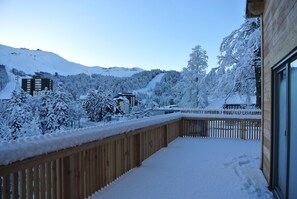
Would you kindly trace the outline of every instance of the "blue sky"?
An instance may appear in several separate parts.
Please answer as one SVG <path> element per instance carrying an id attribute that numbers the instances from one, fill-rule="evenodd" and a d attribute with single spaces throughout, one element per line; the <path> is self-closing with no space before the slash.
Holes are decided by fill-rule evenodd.
<path id="1" fill-rule="evenodd" d="M 158 68 L 168 70 L 182 70 L 187 64 L 191 50 L 195 45 L 199 44 L 206 50 L 209 57 L 209 67 L 216 67 L 221 40 L 244 22 L 245 0 L 114 0 L 45 0 L 41 1 L 35 0 L 0 0 L 0 44 L 16 47 L 25 47 L 31 49 L 40 49 L 56 53 L 70 61 L 90 66 L 111 67 L 115 66 L 126 67 L 140 67 L 146 69 Z"/>

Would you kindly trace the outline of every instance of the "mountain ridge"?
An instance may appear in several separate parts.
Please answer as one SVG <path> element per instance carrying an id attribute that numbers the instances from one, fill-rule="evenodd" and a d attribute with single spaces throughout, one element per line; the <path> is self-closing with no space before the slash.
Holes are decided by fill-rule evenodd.
<path id="1" fill-rule="evenodd" d="M 26 48 L 15 48 L 8 46 L 0 44 L 0 64 L 4 65 L 10 70 L 14 68 L 16 69 L 32 75 L 36 72 L 47 72 L 53 74 L 57 73 L 61 75 L 74 75 L 84 73 L 89 75 L 94 74 L 99 74 L 107 76 L 124 77 L 128 77 L 144 70 L 140 68 L 126 68 L 118 67 L 104 68 L 99 66 L 95 66 L 91 67 L 69 61 L 59 55 L 52 52 L 44 51 L 39 49 L 35 50 L 30 50 Z"/>

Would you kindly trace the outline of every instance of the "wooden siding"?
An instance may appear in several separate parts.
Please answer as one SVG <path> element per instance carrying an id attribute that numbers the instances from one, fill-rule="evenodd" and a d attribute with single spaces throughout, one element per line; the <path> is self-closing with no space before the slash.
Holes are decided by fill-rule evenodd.
<path id="1" fill-rule="evenodd" d="M 264 13 L 262 17 L 262 30 L 263 44 L 262 42 L 263 49 L 262 53 L 264 67 L 263 68 L 263 99 L 262 103 L 263 111 L 262 110 L 263 118 L 263 150 L 262 164 L 263 172 L 270 185 L 271 185 L 272 145 L 272 74 L 272 68 L 288 55 L 292 51 L 297 47 L 297 0 L 284 0 L 280 1 L 276 0 L 265 0 Z"/>

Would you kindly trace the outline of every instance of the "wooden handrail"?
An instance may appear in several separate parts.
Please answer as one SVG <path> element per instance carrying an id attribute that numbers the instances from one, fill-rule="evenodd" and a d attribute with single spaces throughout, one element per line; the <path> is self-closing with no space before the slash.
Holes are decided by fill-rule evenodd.
<path id="1" fill-rule="evenodd" d="M 143 128 L 139 128 L 129 132 L 104 138 L 100 140 L 96 140 L 82 145 L 61 150 L 15 162 L 9 165 L 4 166 L 0 166 L 0 198 L 85 198 L 89 196 L 110 183 L 126 172 L 135 167 L 139 167 L 143 161 L 178 137 L 188 136 L 203 137 L 231 138 L 252 139 L 260 139 L 261 127 L 261 120 L 255 116 L 244 118 L 236 118 L 236 116 L 228 118 L 223 118 L 213 116 L 208 118 L 198 117 L 191 115 L 184 115 L 180 118 Z"/>

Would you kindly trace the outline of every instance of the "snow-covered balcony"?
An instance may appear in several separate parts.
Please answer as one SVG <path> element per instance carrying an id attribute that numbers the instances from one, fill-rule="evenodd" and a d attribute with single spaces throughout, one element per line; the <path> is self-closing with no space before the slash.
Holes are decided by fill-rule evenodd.
<path id="1" fill-rule="evenodd" d="M 260 115 L 204 114 L 189 114 L 175 113 L 173 114 L 165 115 L 119 123 L 105 126 L 92 127 L 70 132 L 64 132 L 9 142 L 0 142 L 0 194 L 0 198 L 85 198 L 95 193 L 94 198 L 250 198 L 263 198 L 271 196 L 265 185 L 265 181 L 259 168 L 261 148 L 261 124 Z"/>

